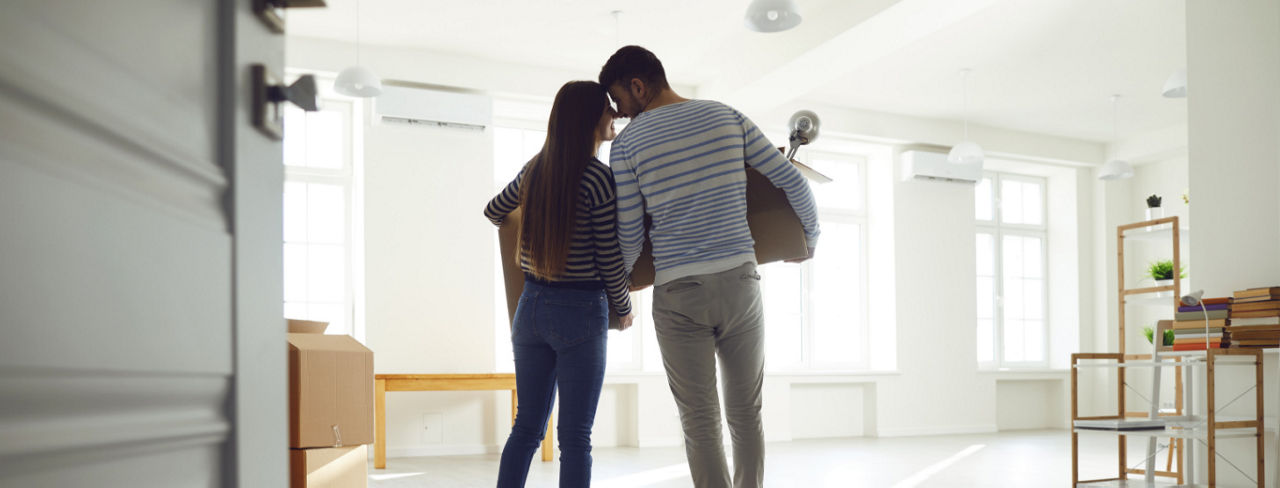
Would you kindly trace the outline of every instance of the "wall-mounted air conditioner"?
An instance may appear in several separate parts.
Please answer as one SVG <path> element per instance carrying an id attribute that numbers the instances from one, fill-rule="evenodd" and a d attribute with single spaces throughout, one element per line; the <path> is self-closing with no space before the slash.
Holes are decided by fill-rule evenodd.
<path id="1" fill-rule="evenodd" d="M 901 169 L 901 176 L 904 181 L 914 179 L 969 183 L 977 183 L 982 177 L 982 164 L 955 164 L 947 162 L 947 154 L 943 153 L 919 150 L 910 150 L 900 153 Z"/>
<path id="2" fill-rule="evenodd" d="M 490 125 L 492 121 L 492 101 L 490 97 L 479 94 L 447 91 L 391 85 L 384 85 L 383 93 L 375 99 L 375 115 L 381 122 L 481 130 Z"/>

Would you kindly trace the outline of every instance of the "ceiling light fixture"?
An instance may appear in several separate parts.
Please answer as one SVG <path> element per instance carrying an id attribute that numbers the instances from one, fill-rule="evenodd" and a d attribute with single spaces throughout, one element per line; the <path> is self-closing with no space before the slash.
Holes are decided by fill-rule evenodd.
<path id="1" fill-rule="evenodd" d="M 1187 72 L 1185 68 L 1180 68 L 1170 75 L 1164 84 L 1162 91 L 1162 96 L 1166 98 L 1183 98 L 1187 97 Z"/>
<path id="2" fill-rule="evenodd" d="M 798 26 L 802 19 L 794 0 L 753 0 L 749 6 L 745 16 L 746 27 L 752 31 L 768 33 L 784 31 Z"/>
<path id="3" fill-rule="evenodd" d="M 356 64 L 341 71 L 335 81 L 334 88 L 338 93 L 349 96 L 366 98 L 379 96 L 383 91 L 381 79 L 367 68 L 360 64 L 360 4 L 357 0 L 356 5 Z"/>
<path id="4" fill-rule="evenodd" d="M 977 144 L 969 140 L 968 121 L 967 94 L 967 79 L 971 70 L 966 68 L 960 71 L 962 79 L 962 96 L 964 124 L 964 141 L 952 147 L 947 158 L 948 162 L 955 164 L 971 164 L 981 165 L 984 159 L 984 153 L 981 147 Z"/>
<path id="5" fill-rule="evenodd" d="M 1098 177 L 1101 180 L 1113 180 L 1130 178 L 1134 175 L 1134 171 L 1131 165 L 1127 162 L 1118 158 L 1107 161 L 1103 166 Z M 1112 141 L 1113 145 L 1118 144 L 1119 140 L 1118 135 L 1118 101 L 1121 96 L 1117 94 L 1111 96 L 1113 112 L 1113 134 Z"/>

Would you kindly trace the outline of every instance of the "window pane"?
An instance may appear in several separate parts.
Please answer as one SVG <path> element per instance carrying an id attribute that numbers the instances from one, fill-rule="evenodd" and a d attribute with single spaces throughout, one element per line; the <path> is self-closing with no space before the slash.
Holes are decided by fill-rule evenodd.
<path id="1" fill-rule="evenodd" d="M 849 363 L 861 360 L 863 316 L 860 261 L 861 252 L 860 225 L 854 224 L 822 221 L 823 244 L 829 252 L 817 254 L 810 268 L 813 277 L 809 300 L 812 307 L 814 361 L 821 363 Z"/>
<path id="2" fill-rule="evenodd" d="M 1004 360 L 1011 362 L 1021 362 L 1026 360 L 1024 352 L 1025 348 L 1024 343 L 1024 322 L 1020 320 L 1010 320 L 1006 318 L 1003 329 L 1004 337 Z"/>
<path id="3" fill-rule="evenodd" d="M 995 282 L 994 278 L 988 277 L 979 277 L 977 280 L 977 317 L 985 319 L 993 319 L 995 308 Z"/>
<path id="4" fill-rule="evenodd" d="M 1002 222 L 1014 224 L 1025 223 L 1024 213 L 1025 207 L 1022 189 L 1022 183 L 1015 181 L 1008 181 L 1002 180 L 1000 184 L 1001 190 L 1001 200 L 1000 205 Z"/>
<path id="5" fill-rule="evenodd" d="M 306 146 L 306 166 L 315 168 L 338 169 L 344 167 L 346 159 L 343 121 L 344 117 L 342 112 L 330 110 L 322 110 L 307 113 Z"/>
<path id="6" fill-rule="evenodd" d="M 975 188 L 975 215 L 977 220 L 989 221 L 993 220 L 993 203 L 992 182 L 992 178 L 983 178 Z"/>
<path id="7" fill-rule="evenodd" d="M 287 181 L 284 186 L 283 203 L 283 222 L 284 226 L 283 237 L 286 242 L 302 242 L 306 240 L 307 224 L 307 196 L 305 183 Z"/>
<path id="8" fill-rule="evenodd" d="M 289 103 L 280 104 L 284 109 L 284 132 L 283 147 L 284 164 L 290 166 L 306 166 L 307 139 L 306 112 L 294 105 Z"/>
<path id="9" fill-rule="evenodd" d="M 619 333 L 609 333 L 607 339 L 607 367 L 610 369 L 616 369 L 620 367 L 630 367 L 634 359 L 634 331 L 629 330 Z"/>
<path id="10" fill-rule="evenodd" d="M 1039 362 L 1045 360 L 1044 353 L 1044 346 L 1045 342 L 1043 321 L 1026 321 L 1023 347 L 1024 360 L 1030 362 Z"/>
<path id="11" fill-rule="evenodd" d="M 284 280 L 283 284 L 284 298 L 286 302 L 301 302 L 307 300 L 307 249 L 306 244 L 286 243 L 283 247 Z"/>
<path id="12" fill-rule="evenodd" d="M 803 302 L 800 265 L 785 263 L 771 263 L 760 267 L 759 271 L 762 276 L 762 296 L 767 330 L 766 339 L 766 365 L 771 369 L 793 367 L 802 364 L 802 318 Z"/>
<path id="13" fill-rule="evenodd" d="M 822 183 L 811 183 L 810 188 L 814 195 L 817 205 L 822 208 L 855 211 L 861 211 L 863 207 L 863 196 L 859 165 L 855 162 L 846 160 L 822 159 L 816 159 L 809 162 L 815 170 L 832 178 L 832 182 Z"/>
<path id="14" fill-rule="evenodd" d="M 345 235 L 346 224 L 345 207 L 345 192 L 343 187 L 337 185 L 319 184 L 312 183 L 307 185 L 307 241 L 315 243 L 343 244 L 346 240 Z"/>
<path id="15" fill-rule="evenodd" d="M 976 239 L 976 271 L 978 276 L 995 276 L 994 256 L 995 252 L 995 239 L 994 235 L 986 233 L 978 233 Z"/>
<path id="16" fill-rule="evenodd" d="M 319 244 L 308 246 L 307 267 L 307 300 L 313 302 L 319 301 L 326 302 L 343 302 L 345 298 L 345 259 L 343 246 Z"/>
<path id="17" fill-rule="evenodd" d="M 349 327 L 343 311 L 345 307 L 340 303 L 309 303 L 307 320 L 311 320 L 328 322 L 329 324 L 325 331 L 326 334 L 337 335 L 350 335 L 351 331 Z"/>
<path id="18" fill-rule="evenodd" d="M 1003 273 L 1006 277 L 1010 276 L 1019 277 L 1025 276 L 1024 271 L 1025 262 L 1024 257 L 1024 247 L 1022 242 L 1023 238 L 1019 236 L 1004 236 L 1002 244 L 1004 254 L 1002 261 Z"/>
<path id="19" fill-rule="evenodd" d="M 1042 239 L 1034 237 L 1022 237 L 1022 250 L 1023 264 L 1022 271 L 1026 277 L 1034 277 L 1038 278 L 1043 276 L 1043 269 L 1045 265 L 1042 254 Z"/>
<path id="20" fill-rule="evenodd" d="M 284 317 L 294 319 L 301 319 L 305 320 L 307 316 L 307 304 L 304 302 L 284 302 Z"/>
<path id="21" fill-rule="evenodd" d="M 994 361 L 994 335 L 993 320 L 989 319 L 979 319 L 977 322 L 978 327 L 977 338 L 977 358 L 979 362 L 990 362 Z"/>
<path id="22" fill-rule="evenodd" d="M 1042 198 L 1043 185 L 1035 183 L 1023 183 L 1023 199 L 1024 208 L 1023 213 L 1025 224 L 1039 225 L 1043 225 L 1043 211 Z"/>

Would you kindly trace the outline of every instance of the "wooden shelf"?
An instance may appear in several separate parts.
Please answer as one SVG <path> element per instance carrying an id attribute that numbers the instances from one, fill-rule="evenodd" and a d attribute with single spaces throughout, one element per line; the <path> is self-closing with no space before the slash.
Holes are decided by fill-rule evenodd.
<path id="1" fill-rule="evenodd" d="M 1197 488 L 1206 487 L 1209 485 L 1175 484 L 1177 483 L 1159 482 L 1149 483 L 1143 480 L 1132 480 L 1113 480 L 1094 482 L 1083 482 L 1076 485 L 1079 488 Z"/>

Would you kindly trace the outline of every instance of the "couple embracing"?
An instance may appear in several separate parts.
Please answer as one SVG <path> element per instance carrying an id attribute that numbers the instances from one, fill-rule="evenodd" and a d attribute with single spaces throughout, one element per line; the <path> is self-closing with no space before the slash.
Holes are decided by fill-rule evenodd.
<path id="1" fill-rule="evenodd" d="M 629 274 L 647 238 L 652 245 L 655 271 L 652 315 L 668 381 L 679 410 L 690 472 L 696 487 L 757 487 L 763 484 L 764 448 L 761 409 L 764 357 L 764 317 L 753 242 L 747 223 L 745 164 L 759 171 L 784 192 L 804 227 L 811 258 L 819 235 L 815 203 L 803 177 L 743 114 L 719 102 L 683 98 L 670 88 L 661 63 L 652 52 L 637 46 L 625 46 L 612 55 L 601 70 L 598 82 L 576 81 L 565 84 L 555 96 L 544 146 L 484 211 L 496 225 L 519 206 L 523 212 L 516 257 L 527 276 L 511 330 L 519 403 L 516 422 L 501 454 L 498 487 L 523 487 L 532 457 L 541 442 L 557 391 L 559 396 L 560 487 L 590 487 L 592 461 L 590 435 L 605 373 L 607 331 L 611 313 L 625 330 L 634 319 L 629 293 Z M 734 471 L 728 472 L 721 432 L 721 403 L 717 389 L 717 358 L 724 383 L 724 409 L 733 445 Z M 601 143 L 612 140 L 608 166 L 596 158 Z M 615 138 L 613 119 L 630 117 L 629 125 Z"/>

